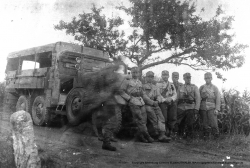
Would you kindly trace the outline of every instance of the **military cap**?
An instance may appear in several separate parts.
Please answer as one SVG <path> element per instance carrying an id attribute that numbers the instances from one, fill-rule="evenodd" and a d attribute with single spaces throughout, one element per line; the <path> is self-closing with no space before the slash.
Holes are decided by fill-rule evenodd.
<path id="1" fill-rule="evenodd" d="M 169 71 L 165 70 L 163 70 L 162 73 L 162 75 L 169 75 Z"/>
<path id="2" fill-rule="evenodd" d="M 185 73 L 183 76 L 184 78 L 187 77 L 191 77 L 191 74 L 189 73 Z"/>
<path id="3" fill-rule="evenodd" d="M 152 71 L 148 71 L 146 74 L 146 77 L 151 77 L 149 76 L 154 77 L 154 73 Z"/>
<path id="4" fill-rule="evenodd" d="M 139 67 L 132 67 L 131 70 L 131 72 L 139 71 Z"/>
<path id="5" fill-rule="evenodd" d="M 212 77 L 212 74 L 209 72 L 208 72 L 204 74 L 205 78 L 207 76 Z"/>
<path id="6" fill-rule="evenodd" d="M 173 71 L 172 76 L 178 76 L 179 78 L 179 73 L 178 72 L 174 72 Z"/>

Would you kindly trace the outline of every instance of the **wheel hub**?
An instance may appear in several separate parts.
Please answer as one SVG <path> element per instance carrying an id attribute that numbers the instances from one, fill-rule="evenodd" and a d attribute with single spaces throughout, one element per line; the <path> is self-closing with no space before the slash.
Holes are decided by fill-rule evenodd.
<path id="1" fill-rule="evenodd" d="M 39 103 L 36 108 L 36 114 L 37 118 L 41 119 L 42 117 L 43 104 Z"/>
<path id="2" fill-rule="evenodd" d="M 73 114 L 76 115 L 78 114 L 81 108 L 81 99 L 79 97 L 75 97 L 72 102 L 72 105 L 71 106 Z"/>

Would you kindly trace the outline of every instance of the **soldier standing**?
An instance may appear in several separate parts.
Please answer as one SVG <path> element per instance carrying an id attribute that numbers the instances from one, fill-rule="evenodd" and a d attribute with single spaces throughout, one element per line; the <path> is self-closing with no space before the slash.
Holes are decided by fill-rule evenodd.
<path id="1" fill-rule="evenodd" d="M 218 124 L 217 119 L 217 115 L 220 109 L 220 100 L 221 100 L 219 91 L 217 87 L 211 83 L 212 79 L 212 74 L 208 72 L 209 73 L 205 73 L 204 78 L 206 82 L 206 84 L 202 85 L 199 90 L 202 100 L 201 99 L 200 114 L 202 119 L 204 135 L 204 138 L 207 139 L 212 127 L 212 133 L 213 133 L 215 138 L 218 138 L 219 134 Z"/>
<path id="2" fill-rule="evenodd" d="M 179 73 L 177 72 L 173 72 L 172 75 L 172 81 L 175 87 L 177 94 L 177 99 L 178 97 L 178 92 L 180 87 L 182 87 L 183 83 L 181 83 L 177 80 L 179 80 Z M 175 126 L 174 131 L 177 132 L 178 132 L 178 126 L 176 123 Z M 178 100 L 174 101 L 174 102 L 176 105 L 176 114 L 177 112 L 177 104 Z"/>
<path id="3" fill-rule="evenodd" d="M 184 77 L 185 84 L 180 87 L 178 91 L 178 100 L 177 113 L 177 117 L 178 121 L 177 121 L 179 125 L 179 129 L 181 133 L 184 133 L 184 129 L 186 125 L 187 127 L 186 137 L 188 137 L 192 138 L 193 134 L 193 125 L 195 121 L 195 119 L 198 113 L 200 105 L 200 96 L 199 91 L 197 86 L 193 84 L 191 84 L 191 77 L 190 73 L 186 73 L 182 76 Z"/>
<path id="4" fill-rule="evenodd" d="M 159 105 L 164 116 L 165 120 L 167 135 L 170 136 L 173 130 L 176 123 L 177 118 L 176 105 L 175 100 L 177 99 L 177 95 L 176 90 L 173 83 L 172 85 L 172 83 L 168 81 L 169 76 L 169 72 L 167 70 L 163 70 L 165 71 L 162 71 L 162 76 L 163 82 L 157 84 L 156 86 L 160 89 L 160 93 L 162 97 L 162 101 Z"/>
<path id="5" fill-rule="evenodd" d="M 159 89 L 153 84 L 154 73 L 152 71 L 148 71 L 146 74 L 146 81 L 147 83 L 143 85 L 143 88 L 146 94 L 150 99 L 147 101 L 145 101 L 145 105 L 148 119 L 152 124 L 156 135 L 158 135 L 158 140 L 161 142 L 169 142 L 170 140 L 171 139 L 165 136 L 166 131 L 165 124 L 165 119 L 160 108 L 158 104 L 158 102 L 162 102 L 162 100 Z"/>
<path id="6" fill-rule="evenodd" d="M 121 96 L 123 97 L 128 101 L 128 105 L 132 113 L 134 119 L 137 125 L 138 129 L 136 136 L 137 139 L 143 142 L 147 142 L 151 143 L 155 140 L 149 135 L 146 125 L 147 121 L 147 115 L 145 107 L 145 103 L 144 100 L 146 101 L 150 101 L 150 100 L 143 90 L 141 81 L 138 79 L 140 74 L 139 69 L 138 67 L 135 67 L 131 69 L 132 77 L 127 83 L 124 83 L 123 88 L 126 94 L 127 94 L 126 99 L 125 96 Z"/>
<path id="7" fill-rule="evenodd" d="M 177 94 L 179 89 L 182 85 L 184 84 L 182 83 L 181 83 L 177 80 L 179 80 L 179 73 L 177 72 L 173 72 L 172 75 L 172 80 L 175 87 Z"/>

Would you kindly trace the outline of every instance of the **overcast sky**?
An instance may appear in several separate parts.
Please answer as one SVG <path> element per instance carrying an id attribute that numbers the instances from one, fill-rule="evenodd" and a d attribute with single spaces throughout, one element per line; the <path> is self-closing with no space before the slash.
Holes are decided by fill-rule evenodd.
<path id="1" fill-rule="evenodd" d="M 91 4 L 94 3 L 105 8 L 104 13 L 109 17 L 116 15 L 121 15 L 124 19 L 128 18 L 123 13 L 115 11 L 114 7 L 119 4 L 129 5 L 128 1 L 122 0 L 0 0 L 0 18 L 1 24 L 0 29 L 1 49 L 0 66 L 2 67 L 0 70 L 0 81 L 3 81 L 5 76 L 6 58 L 8 53 L 24 49 L 56 42 L 58 41 L 73 42 L 73 38 L 71 36 L 67 36 L 64 31 L 55 31 L 53 25 L 58 24 L 60 20 L 70 21 L 73 16 L 76 16 L 83 11 L 88 12 L 91 7 Z M 250 4 L 250 0 L 197 0 L 198 9 L 205 8 L 205 12 L 202 16 L 206 19 L 214 15 L 215 9 L 220 3 L 226 11 L 226 13 L 235 16 L 234 29 L 236 36 L 236 41 L 242 43 L 250 45 L 250 24 L 249 20 L 250 12 L 249 8 Z M 246 62 L 243 67 L 225 72 L 222 74 L 228 79 L 224 84 L 214 76 L 214 83 L 220 88 L 235 88 L 241 91 L 247 88 L 250 90 L 250 80 L 249 76 L 250 68 L 250 57 L 249 59 L 250 49 L 246 49 Z M 186 72 L 191 72 L 193 77 L 192 82 L 199 86 L 204 83 L 203 76 L 204 72 L 196 72 L 189 68 L 184 66 L 177 67 L 169 64 L 158 66 L 152 69 L 159 77 L 162 69 L 171 71 L 169 72 L 179 71 L 181 75 L 179 80 L 182 81 L 182 74 Z M 126 31 L 131 31 L 125 26 L 122 28 Z"/>

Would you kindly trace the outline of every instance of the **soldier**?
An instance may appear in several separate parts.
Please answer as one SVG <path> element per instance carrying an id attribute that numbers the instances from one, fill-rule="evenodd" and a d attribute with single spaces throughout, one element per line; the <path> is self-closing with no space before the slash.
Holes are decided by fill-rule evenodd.
<path id="1" fill-rule="evenodd" d="M 182 83 L 181 83 L 177 80 L 179 80 L 179 73 L 177 72 L 173 72 L 172 75 L 172 81 L 175 87 L 177 93 L 177 97 L 178 99 L 178 94 L 179 88 L 184 84 Z M 176 132 L 178 132 L 178 125 L 176 122 L 174 130 Z M 177 112 L 177 101 L 179 100 L 174 101 L 174 102 L 176 105 L 176 114 Z"/>
<path id="2" fill-rule="evenodd" d="M 193 136 L 193 125 L 195 121 L 195 119 L 198 113 L 200 105 L 200 96 L 199 91 L 197 86 L 193 84 L 191 84 L 191 77 L 190 73 L 186 73 L 182 76 L 184 77 L 185 84 L 180 87 L 178 91 L 178 100 L 177 113 L 177 117 L 178 121 L 177 122 L 179 125 L 179 129 L 182 134 L 184 131 L 185 126 L 187 126 L 187 131 L 185 137 L 189 137 L 192 138 Z"/>
<path id="3" fill-rule="evenodd" d="M 200 114 L 202 119 L 204 135 L 204 138 L 207 139 L 211 130 L 210 130 L 212 127 L 212 133 L 213 133 L 215 138 L 218 138 L 219 134 L 219 132 L 217 120 L 217 115 L 220 109 L 220 100 L 221 100 L 219 91 L 217 87 L 211 83 L 212 79 L 212 74 L 208 72 L 209 73 L 205 73 L 204 78 L 206 82 L 206 84 L 202 85 L 199 90 L 202 100 L 201 99 Z"/>
<path id="4" fill-rule="evenodd" d="M 184 84 L 182 83 L 181 83 L 177 80 L 179 80 L 179 73 L 177 72 L 173 72 L 172 75 L 172 80 L 175 87 L 177 94 L 179 89 L 182 85 Z"/>
<path id="5" fill-rule="evenodd" d="M 152 138 L 151 138 L 148 132 L 146 125 L 147 121 L 147 117 L 144 100 L 147 101 L 149 101 L 149 99 L 145 93 L 142 88 L 142 84 L 140 80 L 138 79 L 140 74 L 139 73 L 139 68 L 137 67 L 135 67 L 131 69 L 132 77 L 128 82 L 124 82 L 125 85 L 122 86 L 125 91 L 126 95 L 127 96 L 122 95 L 123 98 L 128 101 L 128 105 L 132 113 L 134 119 L 137 125 L 138 129 L 136 136 L 137 139 L 143 142 L 147 142 L 151 143 L 155 140 Z"/>
<path id="6" fill-rule="evenodd" d="M 148 71 L 146 74 L 146 81 L 147 83 L 143 85 L 143 89 L 144 89 L 146 94 L 150 99 L 147 101 L 145 101 L 145 105 L 147 114 L 148 121 L 149 120 L 153 126 L 154 132 L 155 130 L 155 135 L 158 135 L 158 140 L 161 142 L 169 142 L 171 138 L 167 138 L 165 135 L 166 130 L 165 127 L 165 119 L 160 108 L 158 104 L 158 102 L 162 102 L 162 99 L 159 90 L 153 83 L 154 74 L 152 71 Z"/>
<path id="7" fill-rule="evenodd" d="M 176 105 L 175 100 L 177 99 L 177 95 L 175 87 L 172 83 L 168 81 L 169 76 L 169 72 L 167 70 L 163 70 L 165 71 L 162 71 L 162 76 L 163 82 L 157 84 L 156 86 L 160 89 L 160 93 L 162 97 L 162 103 L 161 101 L 159 105 L 160 107 L 162 112 L 165 119 L 165 120 L 167 135 L 170 136 L 172 131 L 173 131 L 177 118 Z"/>

